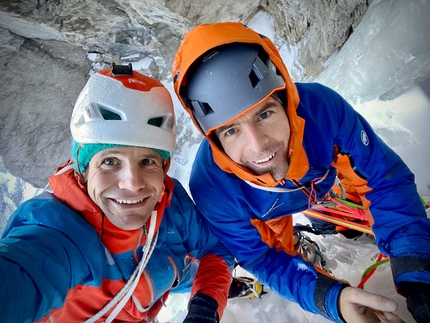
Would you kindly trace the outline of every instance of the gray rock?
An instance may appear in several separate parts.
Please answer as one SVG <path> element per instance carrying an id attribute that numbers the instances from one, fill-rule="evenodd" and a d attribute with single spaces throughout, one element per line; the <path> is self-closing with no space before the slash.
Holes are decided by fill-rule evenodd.
<path id="1" fill-rule="evenodd" d="M 74 103 L 87 78 L 91 66 L 82 47 L 76 46 L 66 42 L 22 38 L 0 28 L 2 72 L 0 98 L 0 153 L 7 168 L 10 172 L 38 187 L 46 186 L 47 177 L 53 173 L 57 166 L 67 161 L 70 157 L 70 140 L 69 122 Z M 5 37 L 9 41 L 4 44 Z"/>
<path id="2" fill-rule="evenodd" d="M 68 160 L 70 156 L 70 143 L 69 120 L 75 100 L 91 72 L 109 66 L 113 63 L 136 63 L 147 60 L 151 63 L 139 67 L 140 71 L 162 80 L 170 80 L 172 60 L 185 33 L 197 24 L 220 21 L 240 21 L 247 24 L 257 11 L 263 10 L 273 17 L 278 43 L 287 41 L 299 48 L 301 54 L 299 58 L 307 73 L 302 79 L 312 79 L 322 71 L 324 63 L 329 56 L 343 45 L 364 14 L 371 0 L 327 1 L 312 0 L 268 1 L 212 0 L 191 1 L 179 0 L 110 0 L 98 1 L 60 0 L 56 1 L 42 0 L 0 0 L 0 51 L 3 75 L 0 81 L 0 155 L 8 171 L 37 187 L 44 187 L 48 178 L 58 165 Z"/>
<path id="3" fill-rule="evenodd" d="M 287 41 L 292 45 L 298 46 L 300 54 L 299 63 L 306 68 L 305 80 L 311 80 L 323 71 L 325 62 L 336 50 L 340 49 L 360 22 L 373 0 L 350 0 L 346 1 L 330 0 L 296 0 L 280 1 L 270 0 L 266 1 L 256 0 L 247 1 L 243 0 L 234 1 L 212 0 L 189 1 L 185 0 L 165 0 L 166 6 L 191 20 L 194 24 L 211 23 L 221 21 L 239 21 L 247 24 L 256 13 L 261 10 L 266 12 L 273 18 L 276 35 L 279 43 Z M 295 79 L 299 82 L 304 79 Z"/>

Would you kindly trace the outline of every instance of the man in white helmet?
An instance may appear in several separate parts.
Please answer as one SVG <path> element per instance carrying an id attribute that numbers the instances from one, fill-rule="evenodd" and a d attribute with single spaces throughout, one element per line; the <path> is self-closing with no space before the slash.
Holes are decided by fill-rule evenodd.
<path id="1" fill-rule="evenodd" d="M 302 258 L 294 247 L 292 214 L 325 205 L 337 176 L 357 192 L 368 221 L 368 232 L 375 235 L 377 246 L 390 260 L 395 286 L 407 300 L 408 308 L 418 323 L 430 323 L 430 222 L 417 192 L 413 174 L 401 159 L 378 137 L 364 118 L 360 115 L 335 91 L 316 83 L 293 83 L 282 58 L 272 41 L 238 22 L 223 22 L 197 26 L 185 36 L 174 60 L 172 75 L 175 93 L 204 137 L 196 156 L 190 178 L 190 190 L 194 200 L 213 230 L 235 257 L 240 265 L 257 277 L 259 281 L 284 297 L 297 302 L 303 309 L 319 314 L 337 322 L 380 322 L 368 309 L 386 312 L 384 321 L 399 322 L 394 312 L 398 306 L 393 300 L 352 287 L 332 277 Z"/>
<path id="2" fill-rule="evenodd" d="M 72 160 L 57 169 L 55 175 L 49 178 L 49 191 L 22 204 L 12 216 L 3 234 L 0 244 L 0 275 L 2 279 L 0 290 L 0 313 L 3 322 L 152 322 L 173 288 L 178 292 L 189 289 L 192 293 L 185 322 L 218 323 L 226 304 L 231 278 L 232 257 L 202 220 L 200 214 L 179 182 L 167 175 L 171 153 L 175 146 L 175 116 L 170 94 L 160 82 L 133 71 L 130 66 L 114 66 L 113 70 L 102 70 L 91 77 L 79 96 L 73 111 L 70 126 L 73 139 Z M 195 273 L 197 259 L 200 263 Z"/>

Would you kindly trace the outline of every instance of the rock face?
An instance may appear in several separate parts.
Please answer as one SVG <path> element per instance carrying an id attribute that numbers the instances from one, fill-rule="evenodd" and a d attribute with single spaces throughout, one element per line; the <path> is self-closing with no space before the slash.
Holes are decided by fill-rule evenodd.
<path id="1" fill-rule="evenodd" d="M 165 0 L 166 6 L 197 24 L 230 20 L 247 23 L 258 11 L 263 11 L 269 14 L 273 19 L 278 44 L 287 40 L 289 44 L 299 47 L 300 56 L 299 63 L 307 69 L 303 79 L 310 80 L 323 70 L 323 65 L 330 56 L 342 46 L 357 26 L 366 12 L 372 0 L 285 0 L 272 0 L 262 1 L 258 0 L 242 1 L 207 0 L 194 1 L 182 0 Z"/>
<path id="2" fill-rule="evenodd" d="M 47 178 L 59 164 L 67 161 L 70 155 L 70 143 L 69 120 L 75 100 L 91 72 L 111 65 L 132 62 L 139 66 L 140 71 L 161 80 L 171 80 L 171 62 L 183 36 L 192 26 L 203 23 L 222 21 L 240 21 L 246 23 L 258 12 L 266 12 L 272 17 L 278 44 L 287 41 L 298 48 L 300 53 L 298 64 L 303 66 L 306 73 L 299 80 L 311 80 L 322 71 L 324 62 L 344 44 L 367 10 L 372 0 L 288 0 L 249 0 L 205 0 L 197 1 L 175 0 L 112 0 L 96 1 L 62 0 L 54 1 L 0 0 L 0 53 L 3 74 L 0 80 L 0 154 L 7 169 L 13 174 L 38 187 L 45 187 Z"/>

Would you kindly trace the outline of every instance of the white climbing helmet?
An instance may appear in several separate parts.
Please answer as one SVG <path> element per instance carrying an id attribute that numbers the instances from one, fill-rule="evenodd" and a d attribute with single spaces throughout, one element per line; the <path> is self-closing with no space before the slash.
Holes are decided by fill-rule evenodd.
<path id="1" fill-rule="evenodd" d="M 132 70 L 131 63 L 127 66 L 114 65 L 112 69 L 103 70 L 91 76 L 86 85 L 81 92 L 75 104 L 71 119 L 70 126 L 73 139 L 80 145 L 100 143 L 141 147 L 163 150 L 170 153 L 174 150 L 176 137 L 175 118 L 173 104 L 170 94 L 163 84 L 156 80 Z"/>

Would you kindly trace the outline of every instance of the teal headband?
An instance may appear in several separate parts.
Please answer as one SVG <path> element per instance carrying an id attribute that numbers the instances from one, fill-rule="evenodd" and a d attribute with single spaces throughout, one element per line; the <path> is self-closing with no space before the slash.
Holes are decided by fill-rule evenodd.
<path id="1" fill-rule="evenodd" d="M 74 169 L 79 173 L 84 173 L 87 168 L 90 161 L 93 156 L 100 151 L 116 147 L 131 147 L 126 145 L 110 144 L 88 144 L 80 145 L 73 139 L 72 146 L 72 157 L 74 161 Z M 150 148 L 160 154 L 163 160 L 166 160 L 170 157 L 170 153 L 166 151 L 154 148 Z"/>

